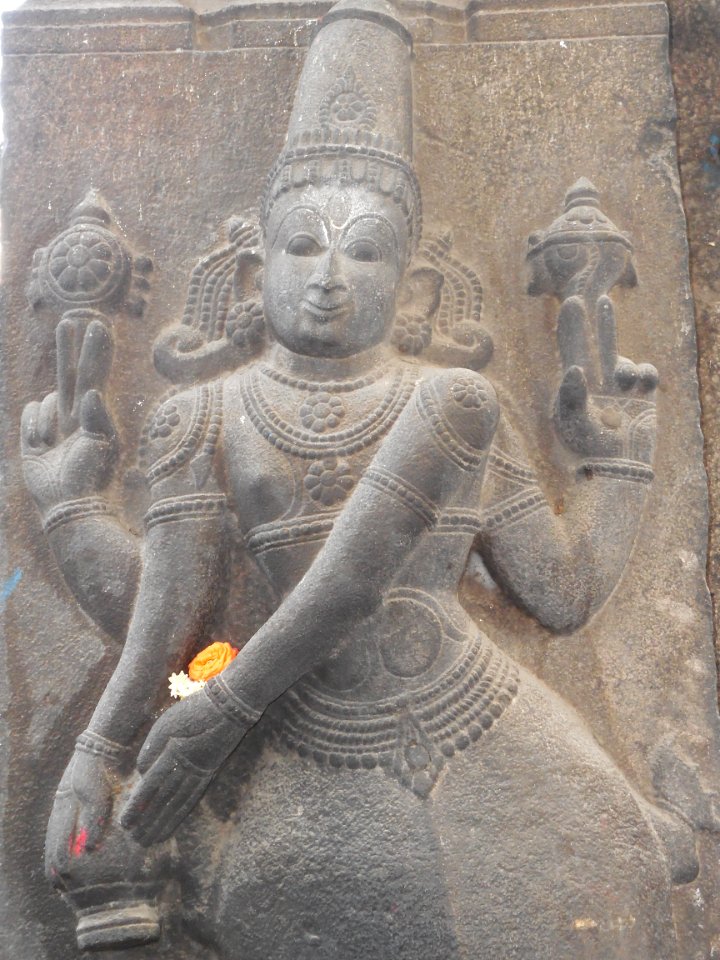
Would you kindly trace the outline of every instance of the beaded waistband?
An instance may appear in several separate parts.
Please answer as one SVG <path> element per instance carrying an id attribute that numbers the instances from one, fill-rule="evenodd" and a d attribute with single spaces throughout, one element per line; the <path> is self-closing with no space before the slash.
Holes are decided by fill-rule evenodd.
<path id="1" fill-rule="evenodd" d="M 516 664 L 479 632 L 468 635 L 466 649 L 453 666 L 425 686 L 412 692 L 374 702 L 351 702 L 337 699 L 303 680 L 285 693 L 277 717 L 277 731 L 282 741 L 301 755 L 314 758 L 316 762 L 337 768 L 370 769 L 380 766 L 420 797 L 426 797 L 432 789 L 443 767 L 458 750 L 463 750 L 483 736 L 501 716 L 517 694 L 519 677 Z"/>

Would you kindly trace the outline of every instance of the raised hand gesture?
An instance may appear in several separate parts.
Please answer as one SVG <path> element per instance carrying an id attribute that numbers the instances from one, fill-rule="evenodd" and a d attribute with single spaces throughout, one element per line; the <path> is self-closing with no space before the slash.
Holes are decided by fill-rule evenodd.
<path id="1" fill-rule="evenodd" d="M 555 427 L 565 446 L 587 459 L 621 459 L 649 465 L 652 461 L 655 439 L 655 421 L 653 395 L 658 383 L 658 371 L 649 363 L 638 364 L 618 355 L 616 325 L 612 301 L 605 295 L 596 300 L 594 315 L 589 317 L 585 299 L 572 295 L 562 303 L 558 319 L 558 339 L 564 372 L 555 403 L 554 414 Z"/>
<path id="2" fill-rule="evenodd" d="M 22 413 L 21 442 L 25 482 L 40 510 L 45 513 L 60 503 L 93 496 L 102 491 L 110 482 L 117 452 L 116 432 L 101 395 L 112 361 L 112 342 L 105 324 L 99 319 L 69 314 L 57 326 L 57 389 L 39 402 L 30 402 Z"/>

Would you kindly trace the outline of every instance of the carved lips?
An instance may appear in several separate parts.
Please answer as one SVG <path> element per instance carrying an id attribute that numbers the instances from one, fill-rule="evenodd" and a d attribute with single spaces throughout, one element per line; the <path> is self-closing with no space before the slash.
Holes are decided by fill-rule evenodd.
<path id="1" fill-rule="evenodd" d="M 343 316 L 348 312 L 352 301 L 346 297 L 339 301 L 317 301 L 304 296 L 301 302 L 303 309 L 314 318 L 322 322 L 326 323 Z"/>

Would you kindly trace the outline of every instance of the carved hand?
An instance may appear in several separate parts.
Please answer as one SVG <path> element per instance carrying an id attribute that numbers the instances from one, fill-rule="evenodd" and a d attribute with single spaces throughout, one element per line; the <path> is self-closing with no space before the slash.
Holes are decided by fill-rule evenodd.
<path id="1" fill-rule="evenodd" d="M 57 391 L 46 396 L 42 402 L 31 402 L 25 407 L 22 417 L 21 440 L 24 477 L 28 488 L 41 511 L 45 513 L 60 503 L 92 496 L 102 491 L 111 480 L 117 449 L 116 432 L 103 401 L 101 392 L 109 372 L 112 355 L 112 344 L 109 332 L 100 320 L 94 319 L 87 325 L 84 319 L 65 317 L 57 327 Z"/>
<path id="2" fill-rule="evenodd" d="M 63 887 L 71 878 L 77 858 L 97 848 L 111 819 L 113 799 L 113 787 L 117 776 L 104 758 L 76 750 L 67 767 L 57 790 L 46 834 L 45 863 L 47 876 L 54 885 Z"/>
<path id="3" fill-rule="evenodd" d="M 562 305 L 558 320 L 558 339 L 565 372 L 555 402 L 554 421 L 557 432 L 567 448 L 585 458 L 602 459 L 622 458 L 651 465 L 655 441 L 655 423 L 653 394 L 658 382 L 658 371 L 649 363 L 636 364 L 617 354 L 616 326 L 612 303 L 606 295 L 597 300 L 597 330 L 588 337 L 588 318 L 584 301 L 579 297 L 569 297 Z"/>
<path id="4" fill-rule="evenodd" d="M 142 778 L 134 789 L 121 816 L 121 823 L 142 846 L 149 846 L 169 837 L 201 798 L 217 771 L 239 743 L 247 730 L 224 716 L 204 691 L 200 691 L 170 707 L 154 725 L 139 755 L 137 765 Z"/>

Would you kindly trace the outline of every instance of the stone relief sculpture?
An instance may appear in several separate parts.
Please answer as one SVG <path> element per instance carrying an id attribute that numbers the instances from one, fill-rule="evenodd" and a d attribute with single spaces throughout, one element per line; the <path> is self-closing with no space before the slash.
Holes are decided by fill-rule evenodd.
<path id="1" fill-rule="evenodd" d="M 489 640 L 458 601 L 458 586 L 473 551 L 513 601 L 558 634 L 577 630 L 605 603 L 625 569 L 653 477 L 655 367 L 619 356 L 611 290 L 636 283 L 630 239 L 608 219 L 589 180 L 572 185 L 558 220 L 529 238 L 530 295 L 558 298 L 557 336 L 562 363 L 552 416 L 560 458 L 573 477 L 562 515 L 550 507 L 506 403 L 484 373 L 493 345 L 481 322 L 482 287 L 476 274 L 453 255 L 450 235 L 422 235 L 421 190 L 412 162 L 411 37 L 385 0 L 341 0 L 323 20 L 303 67 L 285 146 L 270 174 L 259 214 L 229 221 L 227 243 L 200 261 L 191 278 L 185 316 L 155 344 L 155 366 L 176 385 L 147 422 L 139 455 L 151 495 L 142 546 L 123 523 L 111 482 L 121 436 L 104 393 L 113 347 L 109 316 L 140 311 L 150 262 L 131 258 L 99 196 L 88 197 L 64 232 L 36 257 L 29 296 L 58 310 L 57 390 L 24 411 L 22 437 L 25 478 L 66 581 L 86 613 L 123 644 L 119 661 L 59 785 L 47 833 L 46 872 L 76 910 L 80 948 L 123 948 L 156 941 L 182 916 L 175 955 L 237 960 L 300 958 L 579 958 L 676 958 L 669 892 L 698 871 L 690 828 L 636 792 L 569 705 Z M 216 637 L 237 549 L 254 559 L 275 598 L 274 608 L 233 660 L 198 691 L 171 705 L 166 680 Z"/>

